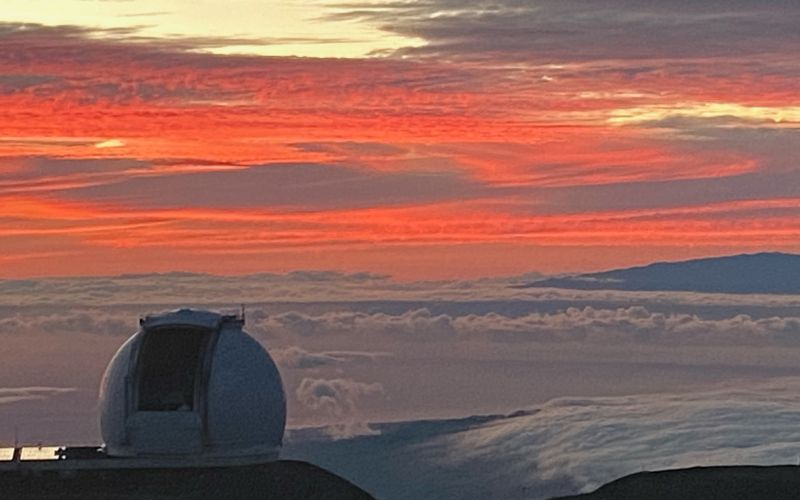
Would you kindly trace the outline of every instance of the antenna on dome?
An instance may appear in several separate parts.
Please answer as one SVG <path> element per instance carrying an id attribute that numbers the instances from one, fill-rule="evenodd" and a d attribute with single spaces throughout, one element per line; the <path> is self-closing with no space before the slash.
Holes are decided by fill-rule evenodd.
<path id="1" fill-rule="evenodd" d="M 242 324 L 244 325 L 246 321 L 246 314 L 245 305 L 243 302 L 241 305 L 241 311 L 240 316 Z"/>
<path id="2" fill-rule="evenodd" d="M 21 462 L 22 448 L 19 443 L 19 432 L 18 425 L 14 425 L 14 446 L 12 456 L 12 462 L 17 463 Z"/>

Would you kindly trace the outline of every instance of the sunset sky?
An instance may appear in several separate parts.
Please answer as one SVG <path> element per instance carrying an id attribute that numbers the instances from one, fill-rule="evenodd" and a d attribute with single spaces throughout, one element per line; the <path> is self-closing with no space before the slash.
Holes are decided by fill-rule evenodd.
<path id="1" fill-rule="evenodd" d="M 722 0 L 494 1 L 446 0 L 361 2 L 250 0 L 2 0 L 0 16 L 0 277 L 137 273 L 179 270 L 224 274 L 317 269 L 387 273 L 402 279 L 475 277 L 504 274 L 590 270 L 661 260 L 768 250 L 800 252 L 800 3 L 793 1 Z"/>

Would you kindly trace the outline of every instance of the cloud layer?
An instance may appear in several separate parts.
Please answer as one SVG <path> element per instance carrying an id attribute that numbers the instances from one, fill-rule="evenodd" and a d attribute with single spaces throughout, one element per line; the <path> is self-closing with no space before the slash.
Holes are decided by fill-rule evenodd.
<path id="1" fill-rule="evenodd" d="M 797 374 L 800 360 L 798 296 L 518 288 L 534 276 L 499 277 L 474 280 L 407 282 L 376 274 L 306 271 L 229 277 L 184 273 L 0 281 L 0 378 L 13 386 L 76 387 L 80 389 L 64 404 L 42 400 L 42 415 L 60 415 L 57 426 L 34 425 L 30 428 L 71 442 L 78 431 L 82 442 L 96 441 L 91 408 L 104 367 L 121 343 L 136 330 L 137 319 L 146 313 L 189 306 L 237 313 L 242 302 L 246 304 L 247 330 L 266 346 L 279 365 L 287 390 L 291 426 L 328 425 L 337 436 L 371 432 L 364 422 L 504 411 L 539 403 L 565 394 L 614 395 L 668 391 L 680 384 L 697 390 L 730 378 L 757 380 Z M 9 420 L 31 420 L 30 407 L 9 405 Z"/>
<path id="2" fill-rule="evenodd" d="M 561 399 L 550 402 L 534 415 L 511 419 L 442 439 L 440 443 L 449 448 L 441 457 L 456 463 L 502 460 L 507 466 L 509 478 L 519 471 L 535 471 L 529 479 L 547 481 L 567 476 L 585 492 L 613 479 L 642 470 L 652 470 L 709 465 L 753 464 L 757 465 L 796 464 L 800 451 L 800 436 L 795 426 L 800 410 L 797 379 L 776 381 L 763 386 L 737 388 L 733 385 L 715 392 L 680 395 L 633 396 L 620 398 Z"/>
<path id="3" fill-rule="evenodd" d="M 391 500 L 474 496 L 515 499 L 542 499 L 590 490 L 622 476 L 644 470 L 713 465 L 751 464 L 756 465 L 795 464 L 800 453 L 800 436 L 795 425 L 800 415 L 797 377 L 756 385 L 730 383 L 709 392 L 594 398 L 559 398 L 531 411 L 512 415 L 433 422 L 411 422 L 378 426 L 381 436 L 328 442 L 307 433 L 294 434 L 287 447 L 288 456 L 319 461 L 337 472 L 353 478 L 376 495 Z"/>

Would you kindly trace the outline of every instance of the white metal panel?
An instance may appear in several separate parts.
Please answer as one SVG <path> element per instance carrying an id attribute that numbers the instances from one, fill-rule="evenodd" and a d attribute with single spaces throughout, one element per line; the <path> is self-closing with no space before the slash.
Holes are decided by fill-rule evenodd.
<path id="1" fill-rule="evenodd" d="M 137 455 L 192 454 L 200 454 L 203 450 L 202 435 L 202 423 L 199 416 L 195 412 L 189 411 L 168 411 L 146 412 L 140 411 L 132 414 L 127 420 L 127 429 L 131 446 Z"/>
<path id="2" fill-rule="evenodd" d="M 226 328 L 219 337 L 213 357 L 208 393 L 208 434 L 212 445 L 221 450 L 242 449 L 250 447 L 277 448 L 281 446 L 285 427 L 286 413 L 285 394 L 277 367 L 262 346 L 239 328 Z"/>

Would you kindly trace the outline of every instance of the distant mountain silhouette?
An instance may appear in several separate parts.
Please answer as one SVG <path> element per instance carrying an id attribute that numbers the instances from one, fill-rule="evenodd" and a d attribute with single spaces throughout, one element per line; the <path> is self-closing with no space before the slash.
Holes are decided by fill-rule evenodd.
<path id="1" fill-rule="evenodd" d="M 585 290 L 667 291 L 690 291 L 714 293 L 745 293 L 800 294 L 800 255 L 779 253 L 758 253 L 675 262 L 664 262 L 638 267 L 547 279 L 519 286 L 523 288 L 561 288 Z"/>
<path id="2" fill-rule="evenodd" d="M 721 500 L 745 499 L 750 500 L 796 500 L 800 491 L 800 475 L 796 466 L 776 466 L 768 467 L 746 466 L 721 466 L 719 467 L 701 467 L 653 472 L 642 472 L 627 476 L 607 484 L 592 493 L 558 498 L 553 500 Z"/>

